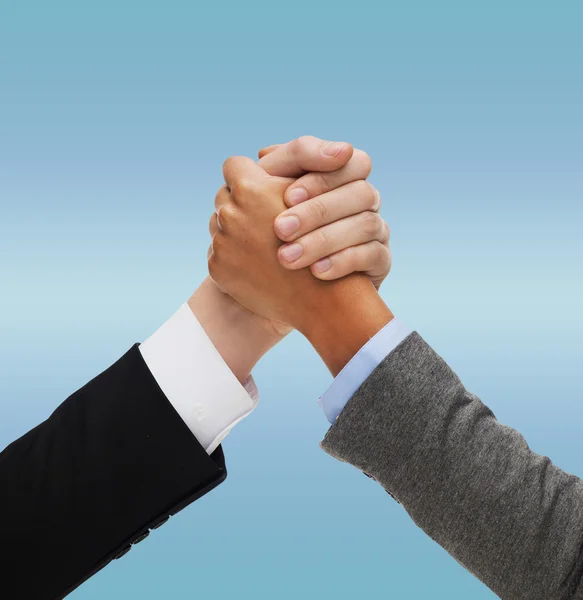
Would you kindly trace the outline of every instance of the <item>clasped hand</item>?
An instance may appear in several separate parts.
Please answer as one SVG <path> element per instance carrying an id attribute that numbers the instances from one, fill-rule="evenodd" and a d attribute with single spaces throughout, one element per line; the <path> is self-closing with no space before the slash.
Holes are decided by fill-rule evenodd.
<path id="1" fill-rule="evenodd" d="M 283 145 L 269 147 L 259 153 L 259 163 L 244 157 L 230 157 L 223 166 L 225 184 L 215 197 L 215 210 L 210 221 L 211 245 L 208 258 L 210 275 L 219 288 L 252 313 L 269 320 L 282 334 L 292 327 L 304 332 L 309 324 L 358 272 L 367 276 L 377 289 L 390 271 L 389 228 L 378 212 L 381 202 L 379 192 L 366 181 L 371 169 L 371 161 L 367 154 L 345 143 L 326 142 L 312 137 L 304 137 Z"/>

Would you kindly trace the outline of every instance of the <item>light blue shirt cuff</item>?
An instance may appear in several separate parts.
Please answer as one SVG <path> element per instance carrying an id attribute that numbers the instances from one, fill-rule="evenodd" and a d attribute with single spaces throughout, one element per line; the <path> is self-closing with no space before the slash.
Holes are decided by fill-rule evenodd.
<path id="1" fill-rule="evenodd" d="M 382 329 L 366 344 L 360 350 L 341 371 L 334 380 L 319 402 L 328 420 L 333 424 L 336 420 L 347 403 L 361 385 L 375 369 L 413 330 L 395 318 Z"/>

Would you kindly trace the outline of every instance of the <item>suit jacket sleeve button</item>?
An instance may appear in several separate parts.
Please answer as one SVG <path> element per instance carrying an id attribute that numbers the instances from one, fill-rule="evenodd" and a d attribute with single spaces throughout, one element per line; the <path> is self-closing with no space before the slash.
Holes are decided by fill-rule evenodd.
<path id="1" fill-rule="evenodd" d="M 128 546 L 122 549 L 114 558 L 115 560 L 119 559 L 129 552 L 131 549 L 131 545 L 128 545 Z"/>
<path id="2" fill-rule="evenodd" d="M 152 530 L 158 529 L 160 527 L 168 521 L 170 517 L 168 516 L 164 518 L 151 527 Z"/>
<path id="3" fill-rule="evenodd" d="M 136 538 L 133 542 L 133 544 L 135 544 L 139 543 L 149 536 L 149 532 L 150 534 L 149 530 L 147 530 Z"/>

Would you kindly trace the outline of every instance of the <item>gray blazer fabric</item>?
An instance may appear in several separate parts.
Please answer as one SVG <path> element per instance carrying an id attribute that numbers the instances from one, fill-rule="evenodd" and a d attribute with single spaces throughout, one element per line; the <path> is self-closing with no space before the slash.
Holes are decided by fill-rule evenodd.
<path id="1" fill-rule="evenodd" d="M 417 333 L 413 333 L 379 365 L 351 399 L 322 442 L 323 449 L 337 459 L 350 463 L 378 481 L 407 511 L 417 525 L 504 600 L 550 600 L 583 599 L 583 482 L 553 465 L 550 460 L 531 451 L 523 437 L 516 431 L 498 422 L 493 414 L 478 398 L 467 391 L 454 373 Z"/>

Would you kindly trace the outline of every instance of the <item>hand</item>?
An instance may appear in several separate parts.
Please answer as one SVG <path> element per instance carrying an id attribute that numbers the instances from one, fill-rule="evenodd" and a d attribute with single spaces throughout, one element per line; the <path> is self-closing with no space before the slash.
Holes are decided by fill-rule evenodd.
<path id="1" fill-rule="evenodd" d="M 309 266 L 314 276 L 324 280 L 333 280 L 354 272 L 365 272 L 377 289 L 389 273 L 392 261 L 389 246 L 390 230 L 378 213 L 381 203 L 380 193 L 366 181 L 372 167 L 370 157 L 360 149 L 352 150 L 346 143 L 328 142 L 309 136 L 304 136 L 286 144 L 270 146 L 259 152 L 259 163 L 270 175 L 300 177 L 286 189 L 284 200 L 289 208 L 275 219 L 275 231 L 279 238 L 286 243 L 278 251 L 279 260 L 284 267 L 295 270 Z M 331 172 L 321 172 L 322 157 L 326 155 L 342 159 L 348 156 L 349 160 L 340 168 Z"/>
<path id="2" fill-rule="evenodd" d="M 207 278 L 189 299 L 188 303 L 192 311 L 225 361 L 239 381 L 245 382 L 253 367 L 260 357 L 283 338 L 291 330 L 289 326 L 263 318 L 247 310 L 228 295 L 221 292 L 210 278 Z M 287 174 L 294 177 L 305 175 L 307 170 L 313 170 L 321 173 L 338 171 L 345 174 L 331 181 L 332 185 L 343 185 L 348 178 L 366 177 L 369 170 L 364 169 L 352 160 L 352 168 L 342 171 L 349 161 L 354 158 L 352 145 L 344 142 L 326 142 L 312 138 L 302 138 L 272 153 L 267 162 L 260 161 L 264 169 L 273 175 Z M 326 145 L 334 147 L 332 152 L 323 151 Z"/>
<path id="3" fill-rule="evenodd" d="M 271 147 L 260 152 L 259 164 L 269 175 L 294 177 L 285 194 L 285 201 L 289 207 L 298 202 L 294 197 L 294 189 L 301 188 L 308 192 L 306 207 L 318 202 L 317 194 L 326 194 L 327 202 L 342 201 L 346 194 L 331 195 L 336 188 L 367 178 L 371 169 L 371 161 L 367 154 L 345 142 L 329 142 L 309 136 L 304 136 L 286 144 Z M 291 331 L 291 326 L 264 318 L 245 309 L 228 295 L 221 292 L 209 277 L 189 299 L 189 306 L 213 342 L 220 354 L 240 381 L 245 381 L 258 359 Z M 377 286 L 388 271 L 386 256 L 380 255 L 376 273 L 373 269 L 368 271 Z M 326 256 L 326 247 L 320 247 L 310 245 L 310 253 L 318 259 Z M 338 268 L 324 275 L 323 279 L 342 276 L 343 268 Z M 363 264 L 371 261 L 358 252 Z M 304 225 L 302 231 L 309 232 L 309 226 Z M 353 261 L 354 269 L 359 266 L 358 261 Z M 370 195 L 367 188 L 363 193 Z M 353 207 L 357 208 L 357 203 L 352 203 Z M 312 226 L 317 227 L 316 220 Z M 297 268 L 297 263 L 291 268 Z"/>
<path id="4" fill-rule="evenodd" d="M 211 277 L 220 289 L 250 311 L 273 322 L 293 327 L 304 333 L 327 358 L 327 363 L 334 374 L 365 341 L 366 336 L 374 335 L 392 316 L 380 299 L 369 279 L 361 275 L 352 275 L 337 281 L 321 281 L 313 277 L 308 269 L 289 270 L 282 266 L 277 258 L 277 250 L 280 243 L 273 233 L 273 219 L 284 209 L 284 192 L 290 184 L 289 179 L 270 176 L 249 158 L 235 157 L 227 160 L 223 168 L 226 184 L 216 196 L 216 211 L 211 219 L 210 227 L 213 240 L 209 255 L 209 270 Z M 342 343 L 335 343 L 334 339 L 340 327 L 356 335 L 344 335 Z M 320 326 L 326 315 L 328 327 Z"/>
<path id="5" fill-rule="evenodd" d="M 313 277 L 307 269 L 289 272 L 278 262 L 277 251 L 280 244 L 273 231 L 273 221 L 285 207 L 283 197 L 291 179 L 270 176 L 258 165 L 250 159 L 243 157 L 231 157 L 225 163 L 223 169 L 226 185 L 220 189 L 215 199 L 215 212 L 211 217 L 209 227 L 212 238 L 208 259 L 210 276 L 220 289 L 254 314 L 274 322 L 276 327 L 297 327 L 301 325 L 300 316 L 293 313 L 294 297 L 299 294 L 306 303 L 326 284 Z"/>
<path id="6" fill-rule="evenodd" d="M 270 175 L 292 178 L 284 196 L 286 203 L 296 208 L 290 214 L 292 221 L 299 222 L 299 230 L 293 235 L 284 236 L 279 226 L 286 214 L 279 215 L 275 222 L 276 231 L 281 237 L 295 241 L 295 247 L 303 249 L 303 255 L 297 260 L 287 261 L 285 255 L 291 244 L 284 246 L 278 253 L 279 260 L 287 268 L 294 270 L 309 266 L 316 277 L 325 280 L 337 279 L 356 271 L 364 271 L 378 288 L 390 270 L 391 256 L 388 246 L 389 228 L 376 211 L 380 208 L 380 196 L 377 190 L 366 181 L 372 165 L 369 155 L 345 142 L 331 142 L 310 136 L 303 136 L 285 144 L 271 146 L 259 152 L 259 165 Z M 279 340 L 292 330 L 289 326 L 250 314 L 256 325 Z M 324 270 L 325 264 L 331 264 L 331 268 Z"/>

